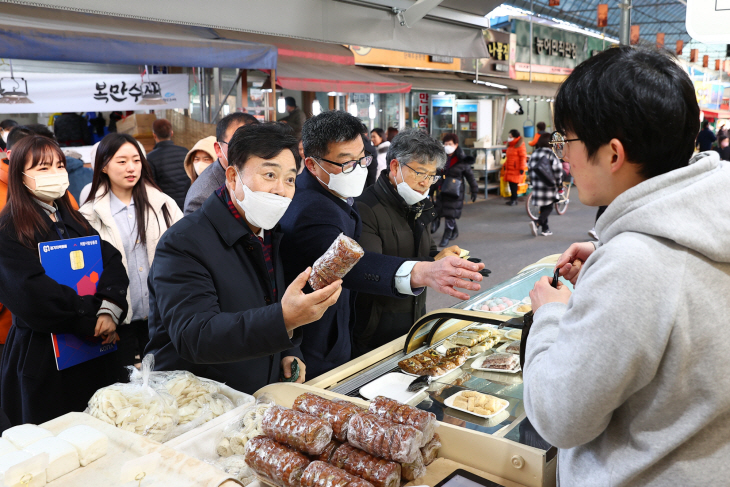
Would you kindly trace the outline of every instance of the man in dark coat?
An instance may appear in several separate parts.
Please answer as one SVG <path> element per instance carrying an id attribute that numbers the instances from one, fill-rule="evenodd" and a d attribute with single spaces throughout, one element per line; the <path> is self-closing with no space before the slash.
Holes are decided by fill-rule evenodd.
<path id="1" fill-rule="evenodd" d="M 184 167 L 184 162 L 189 149 L 173 144 L 172 138 L 174 134 L 170 122 L 165 119 L 156 119 L 152 127 L 154 139 L 156 143 L 152 151 L 146 156 L 152 170 L 154 180 L 163 192 L 175 200 L 181 210 L 184 208 L 185 198 L 191 183 Z"/>
<path id="2" fill-rule="evenodd" d="M 407 130 L 398 134 L 391 142 L 386 159 L 389 168 L 382 171 L 374 186 L 368 187 L 356 201 L 356 207 L 362 219 L 362 234 L 358 243 L 367 251 L 406 258 L 429 261 L 451 255 L 459 256 L 460 250 L 455 245 L 439 253 L 428 229 L 436 214 L 433 204 L 428 198 L 428 190 L 446 160 L 443 146 L 421 130 Z M 426 311 L 426 290 L 422 294 L 401 299 L 362 293 L 357 294 L 355 322 L 353 333 L 353 355 L 362 355 L 408 333 L 409 329 Z"/>
<path id="3" fill-rule="evenodd" d="M 230 141 L 225 184 L 206 200 L 201 209 L 181 220 L 168 230 L 159 242 L 149 276 L 150 300 L 150 341 L 145 352 L 155 354 L 155 367 L 159 370 L 187 370 L 197 375 L 226 383 L 233 388 L 250 394 L 279 378 L 281 373 L 290 378 L 292 362 L 299 358 L 299 382 L 305 381 L 305 368 L 297 348 L 302 338 L 301 326 L 319 319 L 328 307 L 336 302 L 341 290 L 339 280 L 319 291 L 305 295 L 301 292 L 310 272 L 306 268 L 286 287 L 282 262 L 279 253 L 282 236 L 276 223 L 294 194 L 298 161 L 297 142 L 290 128 L 282 124 L 259 124 L 240 127 Z"/>
<path id="4" fill-rule="evenodd" d="M 284 238 L 282 242 L 282 258 L 289 281 L 319 258 L 341 233 L 356 240 L 360 238 L 363 223 L 352 199 L 362 194 L 371 157 L 366 155 L 360 133 L 362 124 L 357 118 L 342 111 L 327 111 L 308 120 L 304 125 L 302 136 L 306 168 L 297 179 L 297 190 L 291 205 L 281 221 Z M 364 256 L 343 279 L 343 291 L 337 303 L 328 310 L 321 319 L 306 328 L 301 348 L 312 378 L 348 362 L 351 358 L 350 313 L 355 295 L 351 291 L 397 297 L 421 294 L 426 285 L 461 299 L 468 299 L 467 294 L 455 290 L 454 286 L 477 291 L 480 285 L 464 280 L 482 281 L 478 271 L 484 267 L 451 256 L 436 262 L 421 262 L 366 251 Z"/>
<path id="5" fill-rule="evenodd" d="M 696 146 L 700 152 L 708 151 L 712 149 L 712 144 L 717 140 L 716 136 L 713 132 L 709 127 L 709 121 L 704 120 L 701 125 L 702 128 L 698 134 L 696 140 Z"/>
<path id="6" fill-rule="evenodd" d="M 285 107 L 288 115 L 278 121 L 286 123 L 292 127 L 298 138 L 301 138 L 302 129 L 303 125 L 307 118 L 305 113 L 296 105 L 296 100 L 292 97 L 285 97 Z"/>

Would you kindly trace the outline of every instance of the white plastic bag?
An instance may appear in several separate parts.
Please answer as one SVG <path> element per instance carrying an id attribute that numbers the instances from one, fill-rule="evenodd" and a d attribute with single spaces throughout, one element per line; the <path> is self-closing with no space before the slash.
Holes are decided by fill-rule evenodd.
<path id="1" fill-rule="evenodd" d="M 228 457 L 234 455 L 244 455 L 246 444 L 250 439 L 263 434 L 262 425 L 263 416 L 268 409 L 275 405 L 273 399 L 264 393 L 256 402 L 242 411 L 241 415 L 231 422 L 225 427 L 216 447 L 216 451 L 220 457 Z"/>

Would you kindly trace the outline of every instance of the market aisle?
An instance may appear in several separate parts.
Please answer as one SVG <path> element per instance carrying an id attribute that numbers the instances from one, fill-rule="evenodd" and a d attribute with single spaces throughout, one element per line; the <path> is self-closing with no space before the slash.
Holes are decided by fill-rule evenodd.
<path id="1" fill-rule="evenodd" d="M 573 242 L 591 240 L 587 233 L 592 227 L 597 209 L 580 204 L 577 189 L 573 186 L 570 205 L 565 215 L 559 216 L 553 211 L 549 219 L 550 228 L 554 235 L 547 237 L 533 237 L 528 226 L 529 221 L 522 197 L 519 205 L 514 207 L 506 206 L 503 198 L 491 195 L 487 201 L 479 200 L 473 204 L 465 204 L 462 217 L 457 223 L 460 235 L 453 243 L 470 251 L 472 256 L 481 258 L 492 274 L 482 282 L 482 291 L 513 277 L 524 267 L 550 254 L 561 253 Z M 429 290 L 427 300 L 427 311 L 455 305 L 459 300 Z M 434 237 L 437 243 L 441 238 L 444 226 L 443 222 Z"/>

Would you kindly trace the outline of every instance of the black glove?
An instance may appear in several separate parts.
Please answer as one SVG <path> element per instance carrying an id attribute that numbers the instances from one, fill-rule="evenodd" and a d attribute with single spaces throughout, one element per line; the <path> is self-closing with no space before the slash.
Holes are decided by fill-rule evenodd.
<path id="1" fill-rule="evenodd" d="M 471 195 L 471 201 L 474 202 L 477 200 L 477 194 L 476 192 L 472 192 Z"/>

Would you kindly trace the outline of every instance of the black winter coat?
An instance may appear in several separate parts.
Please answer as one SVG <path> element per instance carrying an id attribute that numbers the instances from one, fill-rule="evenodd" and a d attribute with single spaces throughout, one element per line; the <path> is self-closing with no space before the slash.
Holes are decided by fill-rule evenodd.
<path id="1" fill-rule="evenodd" d="M 181 146 L 177 146 L 170 140 L 165 140 L 157 143 L 147 156 L 147 159 L 151 167 L 154 179 L 157 184 L 163 192 L 175 200 L 181 210 L 183 210 L 186 195 L 191 185 L 191 181 L 184 168 L 184 161 L 189 150 Z"/>
<path id="2" fill-rule="evenodd" d="M 448 159 L 445 168 L 439 172 L 449 178 L 456 178 L 462 181 L 459 198 L 455 198 L 443 195 L 440 190 L 444 180 L 442 178 L 436 185 L 436 193 L 435 206 L 439 218 L 443 217 L 459 219 L 461 215 L 464 202 L 465 188 L 464 177 L 470 186 L 472 193 L 478 193 L 478 185 L 476 180 L 472 171 L 472 166 L 476 160 L 473 157 L 465 155 L 461 148 L 458 148 L 456 152 Z"/>
<path id="3" fill-rule="evenodd" d="M 205 202 L 201 208 L 173 225 L 159 241 L 149 274 L 150 306 L 149 324 L 150 340 L 144 353 L 154 353 L 156 370 L 187 370 L 199 376 L 226 383 L 235 389 L 250 394 L 279 378 L 282 352 L 301 357 L 299 350 L 291 350 L 301 342 L 302 328 L 298 328 L 290 341 L 285 327 L 281 304 L 275 300 L 262 249 L 246 226 L 231 214 L 226 204 L 214 193 Z M 285 291 L 284 271 L 279 254 L 281 235 L 275 228 L 272 235 L 276 287 L 279 300 Z"/>
<path id="4" fill-rule="evenodd" d="M 437 215 L 431 201 L 428 199 L 409 207 L 389 180 L 389 169 L 384 169 L 374 186 L 368 187 L 355 203 L 362 219 L 362 233 L 358 242 L 366 251 L 405 258 L 411 260 L 423 260 L 432 261 L 438 250 L 427 228 Z M 359 356 L 408 333 L 414 322 L 426 313 L 426 289 L 420 295 L 407 297 L 402 299 L 363 293 L 358 293 L 356 301 L 356 321 L 353 333 L 353 355 Z"/>
<path id="5" fill-rule="evenodd" d="M 120 253 L 108 242 L 101 240 L 103 271 L 97 286 L 97 293 L 92 296 L 79 296 L 74 289 L 60 284 L 46 275 L 40 262 L 38 248 L 27 248 L 17 241 L 14 224 L 0 229 L 0 300 L 13 314 L 13 324 L 7 338 L 0 367 L 0 401 L 2 408 L 13 424 L 33 423 L 39 424 L 72 411 L 83 411 L 92 395 L 99 389 L 114 382 L 113 357 L 109 354 L 58 372 L 50 333 L 72 333 L 84 336 L 93 336 L 97 320 L 96 315 L 104 299 L 112 302 L 122 309 L 121 323 L 126 315 L 128 278 Z M 90 227 L 86 230 L 75 223 L 64 208 L 60 212 L 69 239 L 99 234 Z M 44 217 L 50 230 L 44 235 L 36 235 L 38 242 L 58 241 L 59 237 L 51 221 L 39 206 L 38 210 Z"/>

